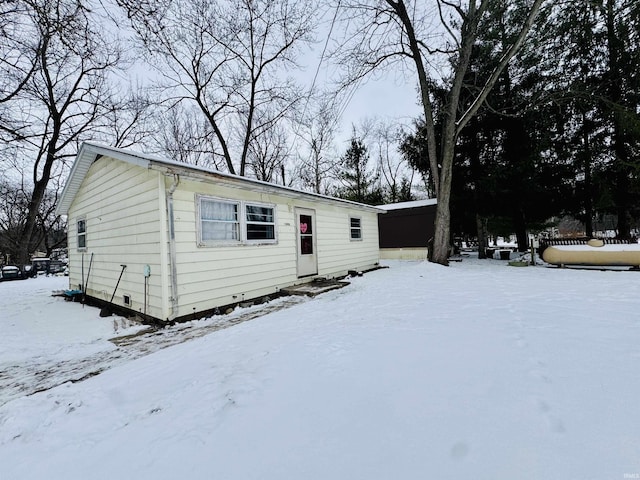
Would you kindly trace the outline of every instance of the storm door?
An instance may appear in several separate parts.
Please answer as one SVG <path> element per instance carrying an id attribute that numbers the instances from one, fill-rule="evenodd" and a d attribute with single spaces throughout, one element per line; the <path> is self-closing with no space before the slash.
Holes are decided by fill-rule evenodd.
<path id="1" fill-rule="evenodd" d="M 297 273 L 298 277 L 302 277 L 317 274 L 316 230 L 315 217 L 315 210 L 301 209 L 295 208 L 296 219 L 297 245 Z"/>

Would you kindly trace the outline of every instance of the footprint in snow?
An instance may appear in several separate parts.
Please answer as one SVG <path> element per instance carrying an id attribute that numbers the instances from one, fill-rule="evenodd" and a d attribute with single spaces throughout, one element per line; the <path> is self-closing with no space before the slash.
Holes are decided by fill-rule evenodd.
<path id="1" fill-rule="evenodd" d="M 455 460 L 459 461 L 464 459 L 469 453 L 469 446 L 464 442 L 457 442 L 452 446 L 451 451 L 451 457 Z"/>
<path id="2" fill-rule="evenodd" d="M 560 434 L 565 433 L 566 429 L 561 419 L 551 413 L 551 408 L 548 403 L 541 399 L 537 399 L 537 410 L 544 416 L 549 427 L 552 432 Z"/>

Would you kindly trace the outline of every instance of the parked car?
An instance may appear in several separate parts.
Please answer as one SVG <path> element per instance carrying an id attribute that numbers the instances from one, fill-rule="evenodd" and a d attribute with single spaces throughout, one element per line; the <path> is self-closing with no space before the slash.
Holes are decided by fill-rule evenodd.
<path id="1" fill-rule="evenodd" d="M 57 260 L 53 260 L 50 262 L 49 269 L 49 273 L 54 274 L 62 273 L 66 270 L 65 269 L 66 266 L 64 262 Z"/>
<path id="2" fill-rule="evenodd" d="M 2 281 L 23 279 L 22 274 L 20 269 L 16 266 L 4 266 L 1 270 L 1 279 Z"/>
<path id="3" fill-rule="evenodd" d="M 64 262 L 57 260 L 52 260 L 49 258 L 35 258 L 32 262 L 33 268 L 36 272 L 36 274 L 54 274 L 64 272 L 65 266 Z"/>
<path id="4" fill-rule="evenodd" d="M 22 277 L 25 278 L 33 278 L 37 276 L 37 269 L 31 264 L 25 264 L 27 265 L 22 265 L 21 272 L 22 270 Z"/>

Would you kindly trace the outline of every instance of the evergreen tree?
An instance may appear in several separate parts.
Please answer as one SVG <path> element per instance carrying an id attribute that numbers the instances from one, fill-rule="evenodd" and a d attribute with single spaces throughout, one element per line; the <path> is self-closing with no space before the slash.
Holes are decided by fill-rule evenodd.
<path id="1" fill-rule="evenodd" d="M 397 193 L 397 202 L 405 202 L 415 200 L 415 198 L 412 193 L 412 187 L 411 180 L 407 177 L 403 177 L 401 180 L 400 187 Z"/>
<path id="2" fill-rule="evenodd" d="M 560 102 L 568 113 L 564 124 L 563 148 L 575 167 L 575 202 L 571 212 L 584 222 L 587 235 L 592 236 L 594 218 L 613 213 L 617 218 L 617 233 L 620 238 L 629 238 L 633 219 L 639 216 L 640 188 L 638 154 L 640 143 L 640 120 L 638 116 L 640 109 L 640 3 L 627 0 L 584 0 L 580 2 L 567 4 L 558 16 L 557 43 L 554 55 L 559 70 L 556 83 L 559 91 L 565 91 L 565 98 Z"/>
<path id="3" fill-rule="evenodd" d="M 618 237 L 628 238 L 640 211 L 640 2 L 628 0 L 583 0 L 576 2 L 548 2 L 518 54 L 502 72 L 475 116 L 469 120 L 456 138 L 450 201 L 452 234 L 466 235 L 476 231 L 480 242 L 488 235 L 487 227 L 517 234 L 520 249 L 527 245 L 527 231 L 541 229 L 550 217 L 570 213 L 583 221 L 588 235 L 593 233 L 593 221 L 604 216 L 616 216 Z M 470 108 L 482 88 L 496 70 L 498 59 L 520 31 L 527 2 L 520 0 L 495 0 L 480 24 L 460 96 L 461 111 Z M 446 97 L 433 87 L 431 102 L 436 135 L 429 140 L 422 125 L 417 125 L 414 133 L 406 137 L 401 148 L 406 160 L 423 174 L 427 184 L 434 190 L 433 169 L 429 164 L 429 149 L 442 150 L 447 114 Z"/>
<path id="4" fill-rule="evenodd" d="M 379 184 L 378 174 L 370 172 L 368 168 L 369 156 L 368 149 L 361 139 L 357 137 L 354 131 L 349 147 L 345 153 L 341 158 L 341 169 L 337 175 L 341 185 L 337 190 L 337 195 L 341 198 L 353 201 L 375 205 L 384 203 L 384 198 L 382 190 Z"/>

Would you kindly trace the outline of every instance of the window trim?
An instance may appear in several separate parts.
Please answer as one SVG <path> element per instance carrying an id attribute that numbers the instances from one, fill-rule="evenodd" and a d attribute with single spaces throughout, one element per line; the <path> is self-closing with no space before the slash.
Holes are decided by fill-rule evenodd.
<path id="1" fill-rule="evenodd" d="M 363 240 L 362 217 L 350 215 L 349 218 L 349 231 L 350 241 L 354 242 Z M 358 220 L 358 225 L 356 228 L 352 224 L 352 220 Z M 353 237 L 354 231 L 359 231 L 359 237 Z"/>
<path id="2" fill-rule="evenodd" d="M 76 218 L 76 243 L 77 251 L 83 252 L 87 251 L 87 223 L 86 216 L 84 215 Z M 80 233 L 79 224 L 82 221 L 84 225 L 84 231 Z M 80 247 L 80 236 L 84 237 L 84 246 Z"/>
<path id="3" fill-rule="evenodd" d="M 276 208 L 275 204 L 268 204 L 256 202 L 242 202 L 243 214 L 243 233 L 242 238 L 244 242 L 251 245 L 262 244 L 273 244 L 277 243 L 277 227 Z M 248 239 L 248 224 L 265 225 L 273 225 L 273 239 Z M 263 222 L 249 221 L 247 218 L 247 207 L 251 207 L 267 208 L 271 209 L 273 221 L 271 222 Z"/>
<path id="4" fill-rule="evenodd" d="M 241 243 L 242 235 L 242 228 L 240 216 L 240 212 L 241 206 L 239 201 L 232 200 L 209 196 L 203 195 L 196 195 L 196 201 L 197 209 L 196 214 L 197 246 L 224 246 L 237 245 Z M 232 205 L 236 205 L 238 232 L 238 239 L 208 240 L 203 239 L 202 201 L 209 201 L 228 204 Z"/>
<path id="5" fill-rule="evenodd" d="M 197 246 L 202 247 L 246 246 L 267 245 L 278 244 L 278 234 L 277 211 L 276 204 L 251 201 L 237 200 L 219 197 L 203 194 L 196 194 L 196 216 Z M 203 201 L 210 201 L 237 205 L 238 225 L 238 234 L 239 238 L 236 240 L 203 240 L 202 218 L 201 214 Z M 247 239 L 247 223 L 268 224 L 274 226 L 274 239 L 265 239 L 251 240 Z M 273 215 L 273 223 L 247 222 L 247 206 L 252 206 L 272 209 Z"/>

